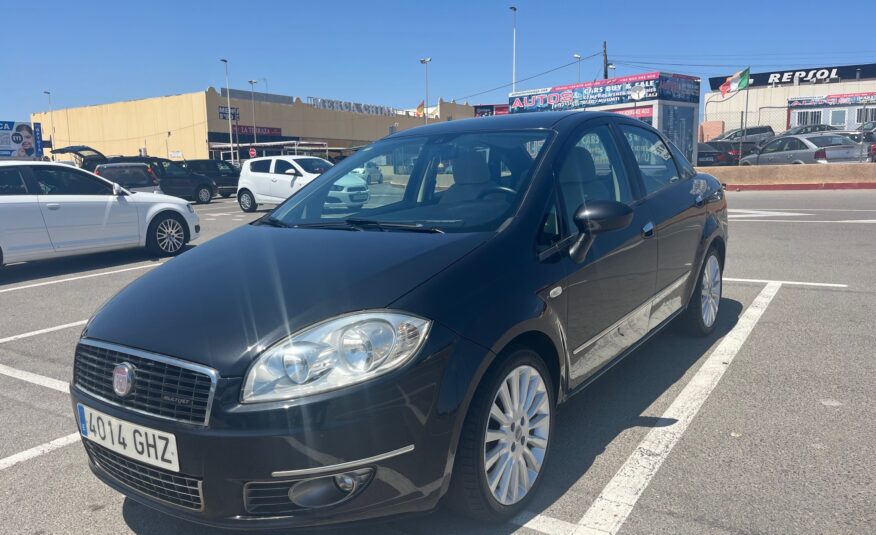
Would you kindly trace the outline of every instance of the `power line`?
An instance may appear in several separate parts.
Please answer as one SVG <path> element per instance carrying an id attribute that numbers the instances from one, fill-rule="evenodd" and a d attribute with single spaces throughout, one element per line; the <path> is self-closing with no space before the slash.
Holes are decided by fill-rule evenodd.
<path id="1" fill-rule="evenodd" d="M 570 66 L 575 65 L 580 61 L 593 58 L 601 55 L 602 51 L 589 55 L 571 62 L 545 71 L 522 79 L 516 80 L 516 82 L 523 82 L 528 81 Z M 451 102 L 462 101 L 474 97 L 489 93 L 512 86 L 512 83 L 508 83 L 486 90 L 462 97 L 452 99 Z"/>

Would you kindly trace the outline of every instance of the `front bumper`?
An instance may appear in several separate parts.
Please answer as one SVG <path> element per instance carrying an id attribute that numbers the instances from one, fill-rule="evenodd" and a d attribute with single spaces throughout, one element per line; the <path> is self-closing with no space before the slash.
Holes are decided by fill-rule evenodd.
<path id="1" fill-rule="evenodd" d="M 181 476 L 198 481 L 202 495 L 201 510 L 181 507 L 134 488 L 114 476 L 89 449 L 91 470 L 104 482 L 133 499 L 169 514 L 207 525 L 245 529 L 313 526 L 364 520 L 390 515 L 427 511 L 435 508 L 449 481 L 453 455 L 471 378 L 487 351 L 456 337 L 448 330 L 435 326 L 420 356 L 407 367 L 364 384 L 307 399 L 279 404 L 239 404 L 241 378 L 219 378 L 208 426 L 204 427 L 148 416 L 105 402 L 74 386 L 70 391 L 74 408 L 80 403 L 119 419 L 175 434 Z M 371 481 L 347 501 L 325 508 L 303 508 L 278 514 L 254 513 L 245 500 L 246 484 L 285 482 L 341 473 L 360 468 L 373 468 Z"/>
<path id="2" fill-rule="evenodd" d="M 189 238 L 189 242 L 196 240 L 199 238 L 201 227 L 199 223 L 199 216 L 195 213 L 186 213 L 185 218 L 188 226 Z"/>

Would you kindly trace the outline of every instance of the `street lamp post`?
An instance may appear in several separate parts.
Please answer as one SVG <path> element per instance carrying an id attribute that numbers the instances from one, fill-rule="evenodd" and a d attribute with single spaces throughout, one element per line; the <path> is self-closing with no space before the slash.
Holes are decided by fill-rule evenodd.
<path id="1" fill-rule="evenodd" d="M 580 54 L 575 53 L 573 56 L 577 63 L 577 82 L 580 83 L 581 81 L 581 61 L 582 57 Z"/>
<path id="2" fill-rule="evenodd" d="M 228 72 L 228 59 L 220 59 L 225 65 L 226 90 L 227 102 L 227 113 L 229 133 L 229 143 L 231 154 L 231 160 L 232 164 L 235 163 L 235 157 L 234 142 L 232 130 L 232 113 L 230 101 L 230 90 Z"/>
<path id="3" fill-rule="evenodd" d="M 517 6 L 511 6 L 508 8 L 512 11 L 513 21 L 513 34 L 512 57 L 512 93 L 516 91 L 516 22 Z"/>
<path id="4" fill-rule="evenodd" d="M 254 78 L 248 81 L 251 85 L 251 98 L 253 121 L 252 119 L 253 125 L 253 143 L 257 143 L 257 135 L 256 116 L 254 100 L 254 85 L 258 82 Z"/>
<path id="5" fill-rule="evenodd" d="M 48 101 L 50 113 L 50 119 L 52 124 L 51 129 L 51 141 L 52 148 L 53 152 L 55 148 L 55 129 L 53 109 L 51 97 L 51 92 L 47 90 L 42 92 L 48 97 Z M 51 158 L 54 160 L 54 153 Z"/>
<path id="6" fill-rule="evenodd" d="M 432 60 L 431 56 L 426 58 L 420 58 L 420 63 L 424 65 L 425 77 L 425 89 L 424 112 L 424 124 L 428 124 L 428 115 L 429 95 L 428 91 L 429 87 L 428 76 L 428 65 Z"/>

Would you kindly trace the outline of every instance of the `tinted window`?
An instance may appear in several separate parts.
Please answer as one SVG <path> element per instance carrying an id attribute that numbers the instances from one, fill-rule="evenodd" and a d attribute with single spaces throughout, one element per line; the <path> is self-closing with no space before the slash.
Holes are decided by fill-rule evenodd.
<path id="1" fill-rule="evenodd" d="M 819 136 L 810 138 L 807 140 L 819 147 L 839 146 L 846 145 L 854 145 L 854 142 L 844 136 L 834 135 L 829 135 L 825 136 Z"/>
<path id="2" fill-rule="evenodd" d="M 251 172 L 260 173 L 266 173 L 270 172 L 271 159 L 265 159 L 263 160 L 258 160 L 249 162 Z"/>
<path id="3" fill-rule="evenodd" d="M 148 187 L 153 186 L 152 177 L 147 171 L 147 166 L 116 167 L 109 167 L 100 169 L 100 176 L 117 183 L 126 188 Z"/>
<path id="4" fill-rule="evenodd" d="M 645 188 L 646 194 L 651 194 L 680 179 L 679 174 L 669 149 L 658 135 L 648 130 L 628 125 L 621 125 L 620 127 L 638 165 Z"/>
<path id="5" fill-rule="evenodd" d="M 296 162 L 305 172 L 313 174 L 322 174 L 333 166 L 331 163 L 320 158 L 305 158 L 303 159 L 297 159 Z"/>
<path id="6" fill-rule="evenodd" d="M 285 174 L 286 171 L 290 169 L 294 169 L 294 166 L 288 161 L 280 159 L 276 159 L 273 173 L 278 174 Z"/>
<path id="7" fill-rule="evenodd" d="M 220 172 L 224 174 L 234 174 L 235 170 L 232 166 L 227 163 L 223 161 L 217 161 L 215 164 Z"/>
<path id="8" fill-rule="evenodd" d="M 76 170 L 57 167 L 40 166 L 31 168 L 42 193 L 46 195 L 108 195 L 112 193 L 111 188 L 105 183 L 96 178 Z"/>
<path id="9" fill-rule="evenodd" d="M 14 168 L 0 168 L 0 195 L 24 195 L 28 193 L 22 176 L 19 170 L 13 167 Z"/>
<path id="10" fill-rule="evenodd" d="M 165 177 L 187 177 L 188 175 L 187 171 L 179 165 L 169 161 L 161 160 L 159 162 L 164 171 Z"/>
<path id="11" fill-rule="evenodd" d="M 691 164 L 685 156 L 681 152 L 675 144 L 670 141 L 669 146 L 677 166 L 681 173 L 682 178 L 689 178 L 695 176 L 696 172 Z"/>
<path id="12" fill-rule="evenodd" d="M 608 127 L 603 125 L 590 129 L 581 136 L 562 158 L 557 176 L 564 207 L 564 214 L 568 222 L 572 222 L 575 213 L 581 205 L 593 200 L 612 200 L 628 203 L 632 201 L 631 189 L 621 162 L 621 157 Z"/>
<path id="13" fill-rule="evenodd" d="M 528 188 L 549 132 L 525 131 L 471 132 L 399 138 L 378 142 L 361 150 L 330 169 L 274 211 L 271 216 L 290 226 L 324 223 L 352 217 L 387 223 L 401 223 L 452 232 L 493 231 L 513 214 Z M 386 167 L 387 183 L 369 186 L 356 170 L 370 161 Z M 499 161 L 508 164 L 508 175 L 503 175 Z"/>
<path id="14" fill-rule="evenodd" d="M 765 146 L 761 152 L 763 154 L 767 154 L 782 151 L 787 139 L 782 138 L 777 140 L 772 141 Z"/>

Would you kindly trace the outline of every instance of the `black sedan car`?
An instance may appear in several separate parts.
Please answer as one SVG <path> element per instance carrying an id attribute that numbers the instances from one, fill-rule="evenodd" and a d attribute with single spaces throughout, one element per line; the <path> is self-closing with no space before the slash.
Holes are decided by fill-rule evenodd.
<path id="1" fill-rule="evenodd" d="M 738 150 L 734 150 L 721 147 L 721 148 L 704 143 L 698 143 L 696 163 L 697 167 L 736 165 L 738 164 Z"/>
<path id="2" fill-rule="evenodd" d="M 205 524 L 246 529 L 313 526 L 435 509 L 441 500 L 476 519 L 501 522 L 519 513 L 538 490 L 551 455 L 558 406 L 674 320 L 698 336 L 714 330 L 720 305 L 727 236 L 726 201 L 719 181 L 694 169 L 660 133 L 641 122 L 614 114 L 547 112 L 439 123 L 394 134 L 354 153 L 264 217 L 194 249 L 138 279 L 115 296 L 89 321 L 75 350 L 72 403 L 92 471 L 109 486 L 160 511 Z M 393 186 L 355 211 L 328 210 L 326 200 L 338 181 L 369 162 L 394 165 Z"/>

